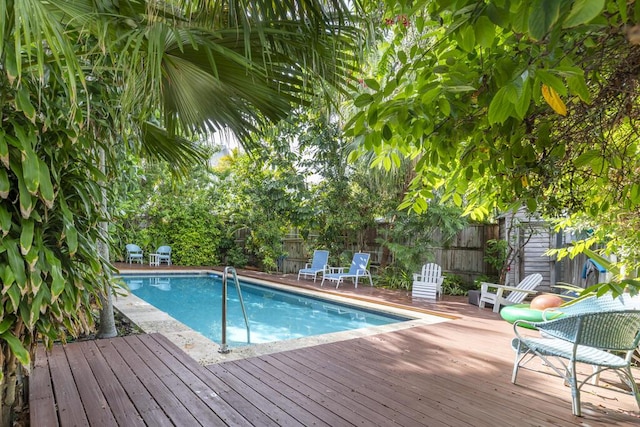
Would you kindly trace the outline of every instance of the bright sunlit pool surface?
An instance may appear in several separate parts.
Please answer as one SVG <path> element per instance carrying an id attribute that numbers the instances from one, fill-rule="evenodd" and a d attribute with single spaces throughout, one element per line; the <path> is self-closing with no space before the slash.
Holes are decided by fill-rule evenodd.
<path id="1" fill-rule="evenodd" d="M 411 319 L 367 310 L 295 293 L 278 290 L 241 281 L 242 296 L 249 321 L 251 344 L 264 343 L 383 325 L 411 320 Z M 122 275 L 133 294 L 216 342 L 221 343 L 221 297 L 222 281 L 219 275 L 164 275 L 160 276 Z M 228 283 L 227 322 L 227 345 L 234 347 L 247 345 L 247 332 L 235 285 Z"/>

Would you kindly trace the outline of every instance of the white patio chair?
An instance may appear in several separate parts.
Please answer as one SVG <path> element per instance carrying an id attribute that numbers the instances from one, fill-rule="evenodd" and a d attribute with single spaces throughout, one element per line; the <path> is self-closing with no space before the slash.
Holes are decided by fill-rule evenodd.
<path id="1" fill-rule="evenodd" d="M 159 246 L 155 253 L 150 254 L 150 265 L 158 266 L 165 263 L 169 266 L 172 264 L 171 257 L 172 248 L 169 246 Z"/>
<path id="2" fill-rule="evenodd" d="M 432 263 L 427 263 L 422 266 L 421 273 L 417 273 L 413 274 L 412 297 L 425 298 L 435 300 L 437 297 L 442 295 L 442 285 L 444 278 L 441 273 L 441 268 L 438 264 Z"/>
<path id="3" fill-rule="evenodd" d="M 481 285 L 481 293 L 479 303 L 479 307 L 484 308 L 486 302 L 493 304 L 493 311 L 498 313 L 501 305 L 511 305 L 521 303 L 527 295 L 536 293 L 535 289 L 542 281 L 542 275 L 538 273 L 525 277 L 516 287 L 482 282 Z M 496 289 L 496 292 L 491 292 L 490 289 Z"/>

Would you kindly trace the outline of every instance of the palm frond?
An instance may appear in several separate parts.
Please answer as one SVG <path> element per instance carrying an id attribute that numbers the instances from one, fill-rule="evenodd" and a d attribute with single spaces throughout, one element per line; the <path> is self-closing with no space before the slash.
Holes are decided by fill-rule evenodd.
<path id="1" fill-rule="evenodd" d="M 146 121 L 142 126 L 141 151 L 144 156 L 151 159 L 163 160 L 172 165 L 174 171 L 179 176 L 185 176 L 191 169 L 194 163 L 200 162 L 204 162 L 208 153 L 202 148 L 198 144 L 181 137 L 168 135 L 166 130 Z"/>

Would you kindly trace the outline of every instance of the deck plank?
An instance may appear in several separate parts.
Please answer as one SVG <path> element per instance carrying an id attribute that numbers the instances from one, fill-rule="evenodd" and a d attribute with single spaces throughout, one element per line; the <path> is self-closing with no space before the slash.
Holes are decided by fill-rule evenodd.
<path id="1" fill-rule="evenodd" d="M 134 406 L 147 425 L 163 427 L 168 426 L 173 426 L 173 424 L 155 399 L 150 394 L 142 380 L 146 382 L 148 378 L 143 377 L 136 372 L 123 358 L 117 350 L 113 343 L 118 340 L 98 340 L 95 344 L 98 349 L 110 366 L 113 371 L 116 378 L 120 383 Z"/>
<path id="2" fill-rule="evenodd" d="M 205 369 L 184 353 L 170 352 L 161 342 L 170 344 L 164 336 L 156 334 L 154 335 L 143 335 L 137 336 L 140 340 L 158 359 L 163 361 L 172 360 L 172 362 L 166 366 L 172 373 L 178 377 L 212 410 L 216 413 L 219 418 L 227 424 L 235 426 L 251 425 L 234 407 L 221 398 L 219 394 L 209 385 L 193 372 L 204 371 Z"/>
<path id="3" fill-rule="evenodd" d="M 321 354 L 327 354 L 334 361 L 327 364 L 329 370 L 340 372 L 345 369 L 342 365 L 349 363 L 349 371 L 354 375 L 367 379 L 367 383 L 363 385 L 363 389 L 370 387 L 386 388 L 400 404 L 406 405 L 408 409 L 420 402 L 426 406 L 438 401 L 438 409 L 455 415 L 461 421 L 477 425 L 482 424 L 482 419 L 489 419 L 496 416 L 505 418 L 504 425 L 521 425 L 517 415 L 521 407 L 507 407 L 503 396 L 489 392 L 485 387 L 479 391 L 469 386 L 474 381 L 472 376 L 467 377 L 464 384 L 458 384 L 452 379 L 456 376 L 441 377 L 434 375 L 424 378 L 427 374 L 421 366 L 409 366 L 403 359 L 384 358 L 375 353 L 375 348 L 368 348 L 361 352 L 351 352 L 349 347 L 340 347 L 338 352 L 326 347 L 320 350 Z M 531 421 L 539 420 L 540 425 L 563 425 L 559 422 L 536 418 L 537 414 L 530 414 Z M 450 393 L 454 389 L 466 389 L 466 393 Z M 501 405 L 494 405 L 497 400 L 501 401 Z M 509 422 L 510 418 L 516 421 Z"/>
<path id="4" fill-rule="evenodd" d="M 246 360 L 252 365 L 248 369 L 252 372 L 259 371 L 262 379 L 267 383 L 271 384 L 290 399 L 301 404 L 307 410 L 331 426 L 344 425 L 347 421 L 336 413 L 335 405 L 331 405 L 331 401 L 307 386 L 289 372 L 284 372 L 269 364 L 261 358 L 251 358 Z"/>
<path id="5" fill-rule="evenodd" d="M 147 357 L 149 354 L 138 354 L 135 344 L 135 335 L 121 340 L 114 341 L 116 349 L 138 377 L 143 378 L 145 388 L 163 410 L 168 417 L 175 425 L 188 427 L 202 425 L 190 410 L 195 410 L 199 415 L 202 408 L 198 405 L 199 399 L 189 400 L 181 395 L 184 390 L 184 384 L 175 376 L 168 374 L 166 366 L 153 357 Z M 190 408 L 185 407 L 186 402 Z"/>
<path id="6" fill-rule="evenodd" d="M 118 381 L 116 375 L 99 350 L 94 341 L 79 342 L 77 346 L 84 355 L 111 410 L 119 426 L 130 426 L 134 427 L 146 425 L 142 417 L 139 413 L 136 407 L 130 399 L 124 386 Z"/>
<path id="7" fill-rule="evenodd" d="M 329 360 L 321 354 L 317 355 L 310 353 L 297 353 L 296 357 L 318 370 L 322 370 L 325 374 L 335 378 L 346 387 L 353 384 L 358 386 L 353 388 L 366 398 L 371 400 L 373 405 L 391 410 L 409 420 L 398 419 L 405 425 L 412 423 L 424 423 L 437 420 L 444 425 L 461 425 L 480 426 L 484 424 L 476 418 L 468 416 L 462 412 L 458 412 L 455 417 L 447 416 L 440 416 L 444 408 L 443 402 L 437 402 L 423 396 L 404 391 L 404 387 L 413 388 L 413 381 L 406 381 L 399 387 L 388 381 L 377 381 L 375 376 L 367 375 L 359 368 L 357 359 L 343 364 L 341 359 L 332 353 L 328 354 Z M 378 369 L 384 373 L 388 373 L 386 366 L 382 365 Z M 429 393 L 435 391 L 431 389 Z"/>
<path id="8" fill-rule="evenodd" d="M 264 397 L 259 390 L 264 391 L 264 387 L 261 383 L 253 386 L 245 383 L 239 378 L 234 375 L 224 363 L 219 365 L 213 365 L 206 367 L 212 372 L 226 383 L 248 399 L 268 417 L 274 421 L 279 425 L 296 426 L 304 426 L 293 417 L 277 406 L 273 405 L 269 400 Z"/>
<path id="9" fill-rule="evenodd" d="M 275 370 L 280 372 L 280 379 L 307 396 L 323 406 L 327 410 L 333 412 L 339 419 L 335 425 L 370 425 L 371 421 L 366 418 L 357 411 L 359 408 L 356 406 L 351 406 L 343 399 L 327 387 L 313 380 L 310 376 L 303 372 L 297 371 L 293 366 L 284 364 L 272 355 L 262 357 L 253 359 L 246 359 L 254 362 L 272 366 Z"/>
<path id="10" fill-rule="evenodd" d="M 308 364 L 305 359 L 301 359 L 297 350 L 294 355 L 290 352 L 273 355 L 272 359 L 276 359 L 287 365 L 297 373 L 306 375 L 309 379 L 309 383 L 313 385 L 319 391 L 325 390 L 328 395 L 334 396 L 346 406 L 366 419 L 366 422 L 374 425 L 403 425 L 395 419 L 402 419 L 404 415 L 385 406 L 380 406 L 378 402 L 371 398 L 366 394 L 362 394 L 358 383 L 346 385 L 341 382 L 337 375 L 327 375 L 312 364 Z M 415 420 L 407 420 L 411 425 Z"/>
<path id="11" fill-rule="evenodd" d="M 191 369 L 192 373 L 215 390 L 218 396 L 242 415 L 250 425 L 258 425 L 268 427 L 278 426 L 278 424 L 264 413 L 243 395 L 238 391 L 234 389 L 224 382 L 224 378 L 219 377 L 209 370 L 199 365 L 195 360 L 187 358 L 184 365 Z M 159 334 L 151 334 L 158 343 L 170 352 L 176 351 L 176 346 L 165 338 Z"/>
<path id="12" fill-rule="evenodd" d="M 47 426 L 56 427 L 59 425 L 55 403 L 55 398 L 52 385 L 49 363 L 44 347 L 38 346 L 34 363 L 34 367 L 30 377 L 29 397 L 30 405 L 30 425 L 35 426 Z"/>
<path id="13" fill-rule="evenodd" d="M 71 368 L 65 352 L 62 346 L 54 345 L 48 356 L 52 384 L 54 385 L 54 392 L 58 413 L 58 418 L 61 426 L 78 426 L 89 425 L 78 389 L 76 384 L 73 380 L 73 376 Z"/>
<path id="14" fill-rule="evenodd" d="M 467 417 L 462 412 L 453 417 L 439 412 L 443 409 L 441 405 L 430 406 L 421 401 L 416 401 L 415 396 L 411 396 L 407 399 L 405 395 L 361 375 L 359 375 L 352 362 L 341 366 L 321 355 L 314 357 L 313 353 L 297 352 L 290 356 L 292 360 L 288 363 L 297 363 L 303 366 L 313 367 L 314 371 L 323 375 L 318 381 L 327 385 L 331 384 L 341 397 L 350 396 L 351 400 L 357 401 L 364 405 L 366 410 L 388 418 L 388 422 L 392 421 L 401 425 L 421 425 L 425 423 L 437 421 L 442 425 L 461 426 L 482 426 L 483 423 L 472 417 Z M 385 367 L 380 365 L 379 369 L 385 371 Z M 379 419 L 374 421 L 380 423 Z"/>
<path id="15" fill-rule="evenodd" d="M 302 425 L 331 426 L 326 421 L 318 417 L 309 411 L 308 404 L 302 395 L 293 392 L 280 381 L 277 379 L 267 375 L 257 369 L 249 369 L 253 366 L 244 363 L 230 362 L 225 364 L 225 368 L 234 376 L 253 388 L 272 404 L 280 408 Z"/>
<path id="16" fill-rule="evenodd" d="M 116 425 L 116 421 L 109 405 L 90 366 L 84 356 L 81 345 L 79 342 L 77 345 L 63 346 L 79 394 L 82 400 L 82 404 L 89 424 L 93 426 L 104 426 L 104 427 Z"/>

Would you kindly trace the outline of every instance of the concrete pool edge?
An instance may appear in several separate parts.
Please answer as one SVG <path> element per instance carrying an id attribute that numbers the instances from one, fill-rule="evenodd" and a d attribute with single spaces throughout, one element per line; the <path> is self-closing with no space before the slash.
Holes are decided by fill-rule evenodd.
<path id="1" fill-rule="evenodd" d="M 421 326 L 435 324 L 455 319 L 455 316 L 399 307 L 397 304 L 383 304 L 363 298 L 355 298 L 324 291 L 318 291 L 269 281 L 246 276 L 238 276 L 241 280 L 278 289 L 364 308 L 411 318 L 414 320 L 373 327 L 301 338 L 271 343 L 257 344 L 250 346 L 233 348 L 231 352 L 226 354 L 219 353 L 219 345 L 136 296 L 131 294 L 114 296 L 114 307 L 146 333 L 160 332 L 199 363 L 205 365 L 263 355 L 312 346 L 374 335 Z M 163 274 L 196 274 L 221 273 L 215 270 L 183 270 L 176 272 L 169 272 L 165 270 L 145 270 L 145 272 L 121 269 L 120 274 L 138 274 L 142 275 Z"/>

